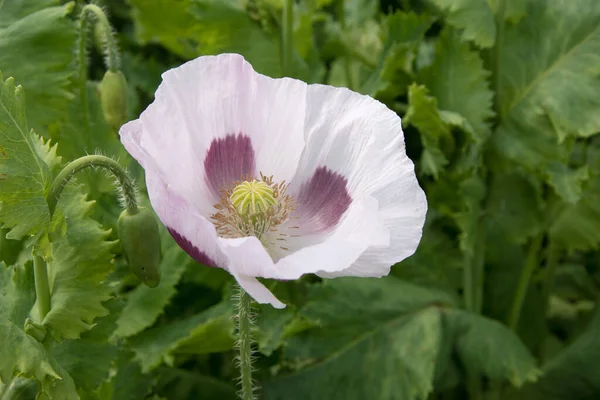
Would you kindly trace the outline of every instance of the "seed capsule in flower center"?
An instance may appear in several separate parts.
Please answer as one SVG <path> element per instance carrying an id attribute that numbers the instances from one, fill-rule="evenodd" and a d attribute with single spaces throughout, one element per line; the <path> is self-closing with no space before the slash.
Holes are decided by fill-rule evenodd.
<path id="1" fill-rule="evenodd" d="M 235 187 L 230 197 L 231 204 L 235 207 L 240 216 L 249 215 L 254 215 L 266 212 L 277 204 L 274 194 L 273 188 L 264 182 L 254 180 L 252 181 L 245 181 Z"/>
<path id="2" fill-rule="evenodd" d="M 266 176 L 261 173 L 260 178 L 244 181 L 239 181 L 234 184 L 233 188 L 223 189 L 219 203 L 214 205 L 216 212 L 210 216 L 220 237 L 235 238 L 251 236 L 255 236 L 266 246 L 274 246 L 284 240 L 288 233 L 279 232 L 279 227 L 290 218 L 295 208 L 293 198 L 285 193 L 288 185 L 284 182 L 274 183 L 271 176 Z"/>

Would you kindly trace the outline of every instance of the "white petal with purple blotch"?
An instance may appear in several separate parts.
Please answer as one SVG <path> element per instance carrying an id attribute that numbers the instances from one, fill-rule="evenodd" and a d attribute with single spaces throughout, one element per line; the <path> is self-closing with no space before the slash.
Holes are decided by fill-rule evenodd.
<path id="1" fill-rule="evenodd" d="M 427 207 L 425 197 L 416 180 L 413 163 L 406 156 L 400 118 L 377 100 L 344 89 L 321 85 L 309 85 L 293 79 L 272 79 L 259 74 L 239 55 L 225 54 L 199 58 L 165 73 L 154 102 L 138 119 L 123 126 L 120 132 L 123 144 L 146 170 L 149 196 L 158 215 L 180 246 L 199 262 L 227 269 L 247 292 L 260 302 L 284 307 L 256 278 L 296 279 L 306 273 L 315 273 L 325 277 L 346 276 L 382 276 L 388 273 L 390 266 L 412 254 L 418 245 Z M 259 240 L 255 237 L 227 238 L 219 237 L 210 219 L 223 190 L 239 180 L 256 177 L 260 174 L 273 177 L 275 182 L 290 181 L 288 192 L 297 202 L 293 218 L 278 226 L 282 242 Z"/>
<path id="2" fill-rule="evenodd" d="M 380 277 L 388 274 L 391 266 L 413 254 L 419 243 L 427 209 L 425 194 L 419 186 L 414 171 L 414 164 L 406 155 L 403 132 L 400 118 L 383 104 L 371 98 L 346 89 L 320 85 L 310 85 L 308 90 L 305 129 L 305 146 L 291 189 L 292 193 L 299 183 L 308 181 L 321 165 L 347 179 L 347 189 L 350 197 L 363 196 L 373 196 L 379 203 L 378 214 L 391 235 L 390 245 L 385 247 L 375 246 L 365 251 L 358 260 L 341 271 L 324 271 L 317 273 L 324 277 L 349 276 Z"/>

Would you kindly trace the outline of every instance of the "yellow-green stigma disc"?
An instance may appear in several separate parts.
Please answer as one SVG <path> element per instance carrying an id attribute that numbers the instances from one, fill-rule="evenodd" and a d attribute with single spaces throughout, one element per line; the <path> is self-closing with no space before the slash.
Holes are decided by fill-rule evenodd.
<path id="1" fill-rule="evenodd" d="M 253 215 L 266 212 L 271 207 L 275 206 L 276 202 L 273 189 L 266 183 L 255 180 L 251 181 L 245 181 L 235 187 L 230 197 L 230 202 L 236 209 L 239 215 Z"/>

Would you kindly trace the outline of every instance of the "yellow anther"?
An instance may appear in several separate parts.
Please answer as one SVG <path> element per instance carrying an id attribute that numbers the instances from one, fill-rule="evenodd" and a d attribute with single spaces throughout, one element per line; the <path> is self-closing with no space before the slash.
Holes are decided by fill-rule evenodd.
<path id="1" fill-rule="evenodd" d="M 239 215 L 254 215 L 266 212 L 269 209 L 276 205 L 273 188 L 264 182 L 254 180 L 250 182 L 245 181 L 235 187 L 230 197 L 230 201 L 237 211 Z"/>

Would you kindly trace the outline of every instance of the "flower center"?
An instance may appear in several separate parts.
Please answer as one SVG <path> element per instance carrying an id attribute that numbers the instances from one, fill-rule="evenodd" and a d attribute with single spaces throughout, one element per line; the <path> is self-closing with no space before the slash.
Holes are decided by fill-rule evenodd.
<path id="1" fill-rule="evenodd" d="M 274 183 L 271 177 L 267 177 L 261 174 L 260 180 L 256 179 L 235 182 L 232 189 L 222 190 L 222 195 L 219 202 L 214 206 L 217 211 L 211 217 L 219 235 L 223 237 L 235 238 L 249 236 L 256 236 L 265 246 L 274 245 L 276 241 L 285 240 L 285 234 L 278 232 L 278 227 L 290 218 L 290 214 L 294 211 L 294 199 L 285 193 L 287 186 L 286 182 Z"/>
<path id="2" fill-rule="evenodd" d="M 276 205 L 273 188 L 263 182 L 254 180 L 250 182 L 245 181 L 235 187 L 230 197 L 230 202 L 236 209 L 240 216 L 246 216 L 266 213 L 268 210 Z"/>

